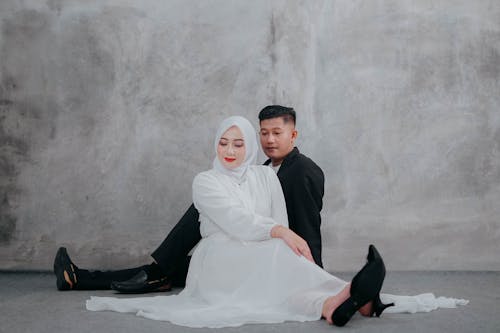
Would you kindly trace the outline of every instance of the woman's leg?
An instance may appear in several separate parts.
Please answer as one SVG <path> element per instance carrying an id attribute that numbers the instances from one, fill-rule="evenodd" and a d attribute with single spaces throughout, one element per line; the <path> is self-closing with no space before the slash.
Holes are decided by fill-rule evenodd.
<path id="1" fill-rule="evenodd" d="M 371 317 L 373 312 L 373 301 L 370 301 L 359 309 L 360 314 L 364 316 Z"/>
<path id="2" fill-rule="evenodd" d="M 350 297 L 350 288 L 351 284 L 349 282 L 337 295 L 329 297 L 328 297 L 323 304 L 322 315 L 327 321 L 329 324 L 333 324 L 331 317 L 336 308 L 339 306 L 346 300 Z"/>
<path id="3" fill-rule="evenodd" d="M 331 317 L 336 308 L 342 304 L 346 300 L 350 297 L 350 288 L 351 284 L 349 283 L 337 295 L 329 297 L 326 299 L 323 305 L 322 316 L 326 319 L 329 324 L 333 324 Z M 359 309 L 359 312 L 364 316 L 370 317 L 372 314 L 373 301 L 370 301 Z"/>
<path id="4" fill-rule="evenodd" d="M 393 304 L 383 304 L 380 300 L 379 295 L 385 276 L 385 266 L 380 255 L 374 246 L 370 244 L 367 258 L 367 262 L 360 271 L 356 274 L 351 283 L 349 290 L 344 289 L 340 294 L 330 298 L 324 304 L 325 315 L 333 314 L 334 319 L 327 318 L 330 324 L 332 322 L 338 326 L 344 326 L 350 319 L 356 310 L 365 316 L 372 316 L 374 312 L 378 317 L 386 307 L 395 305 Z M 349 300 L 344 303 L 339 303 L 342 299 Z"/>

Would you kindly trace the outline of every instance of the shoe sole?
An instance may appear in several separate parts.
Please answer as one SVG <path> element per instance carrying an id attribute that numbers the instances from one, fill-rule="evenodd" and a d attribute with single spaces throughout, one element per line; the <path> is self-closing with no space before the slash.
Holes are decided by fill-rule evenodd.
<path id="1" fill-rule="evenodd" d="M 156 287 L 151 286 L 150 289 L 144 289 L 146 288 L 140 289 L 124 289 L 114 284 L 111 284 L 111 289 L 119 293 L 124 294 L 142 294 L 156 292 L 167 292 L 172 290 L 171 286 L 167 284 L 168 285 L 160 285 Z"/>

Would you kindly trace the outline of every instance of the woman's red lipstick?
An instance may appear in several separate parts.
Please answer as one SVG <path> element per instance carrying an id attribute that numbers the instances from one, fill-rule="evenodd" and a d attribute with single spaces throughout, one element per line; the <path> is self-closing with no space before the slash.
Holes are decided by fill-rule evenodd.
<path id="1" fill-rule="evenodd" d="M 236 158 L 232 158 L 226 157 L 223 159 L 227 162 L 232 162 L 236 160 Z"/>

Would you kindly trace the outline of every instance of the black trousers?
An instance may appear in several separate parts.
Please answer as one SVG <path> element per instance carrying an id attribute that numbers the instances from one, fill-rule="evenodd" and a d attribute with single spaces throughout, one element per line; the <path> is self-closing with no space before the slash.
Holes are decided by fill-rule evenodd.
<path id="1" fill-rule="evenodd" d="M 184 287 L 190 260 L 189 253 L 201 239 L 200 231 L 199 214 L 192 203 L 179 221 L 169 233 L 166 238 L 156 250 L 151 254 L 161 269 L 171 281 L 173 286 Z M 86 290 L 97 290 L 110 289 L 111 281 L 124 281 L 130 279 L 140 271 L 147 268 L 148 265 L 138 267 L 120 270 L 110 271 L 91 271 L 83 269 L 78 269 L 77 275 L 78 279 L 75 289 Z"/>

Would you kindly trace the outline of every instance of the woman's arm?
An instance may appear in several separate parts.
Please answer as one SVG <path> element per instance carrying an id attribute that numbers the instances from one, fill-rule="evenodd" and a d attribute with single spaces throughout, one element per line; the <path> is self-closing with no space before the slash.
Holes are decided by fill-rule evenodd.
<path id="1" fill-rule="evenodd" d="M 271 230 L 277 223 L 273 218 L 261 216 L 249 210 L 241 205 L 240 201 L 231 196 L 215 177 L 206 173 L 201 173 L 196 176 L 193 182 L 193 201 L 195 206 L 201 214 L 206 216 L 228 234 L 237 239 L 248 241 L 255 241 L 271 239 Z"/>
<path id="2" fill-rule="evenodd" d="M 281 238 L 298 256 L 302 255 L 307 259 L 314 262 L 310 249 L 306 241 L 290 229 L 288 227 L 288 219 L 285 201 L 281 184 L 276 174 L 269 167 L 270 173 L 268 176 L 268 181 L 271 188 L 272 204 L 272 217 L 280 224 L 275 226 L 271 230 L 271 238 Z"/>
<path id="3" fill-rule="evenodd" d="M 277 225 L 271 229 L 271 238 L 280 238 L 299 256 L 303 255 L 305 258 L 314 263 L 312 255 L 308 245 L 306 241 L 290 229 L 287 227 L 281 225 Z"/>

